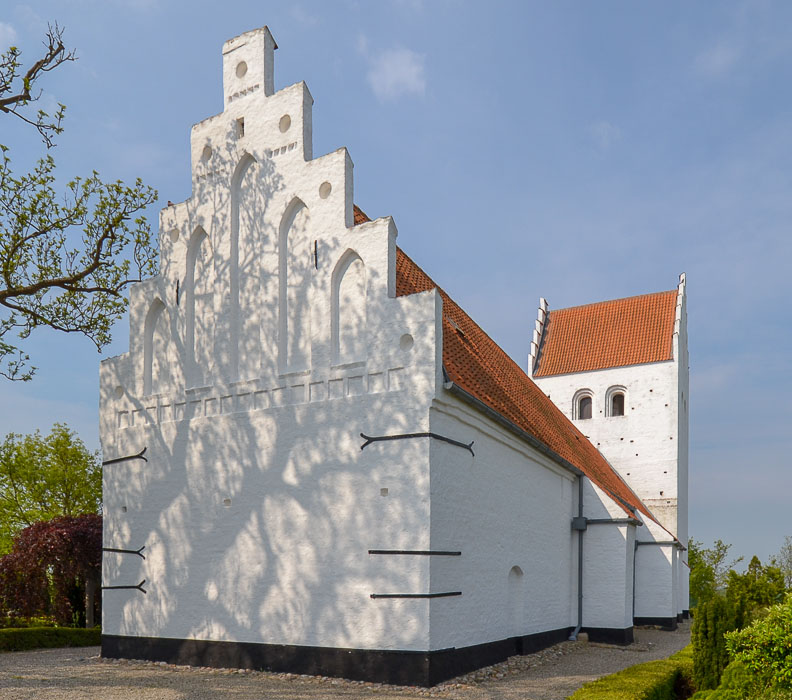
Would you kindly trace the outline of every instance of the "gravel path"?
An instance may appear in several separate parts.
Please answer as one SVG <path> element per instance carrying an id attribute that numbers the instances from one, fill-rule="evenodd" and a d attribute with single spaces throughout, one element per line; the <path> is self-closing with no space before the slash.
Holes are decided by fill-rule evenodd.
<path id="1" fill-rule="evenodd" d="M 458 678 L 431 689 L 391 686 L 334 679 L 259 672 L 191 668 L 144 662 L 101 660 L 98 647 L 0 653 L 0 698 L 11 700 L 214 700 L 221 697 L 236 700 L 258 700 L 271 697 L 286 700 L 373 697 L 396 700 L 431 697 L 469 700 L 562 700 L 586 682 L 638 663 L 669 656 L 689 643 L 691 625 L 687 622 L 674 632 L 646 629 L 636 629 L 636 642 L 627 648 L 580 642 L 565 642 L 538 653 L 522 657 L 513 657 L 505 662 Z"/>

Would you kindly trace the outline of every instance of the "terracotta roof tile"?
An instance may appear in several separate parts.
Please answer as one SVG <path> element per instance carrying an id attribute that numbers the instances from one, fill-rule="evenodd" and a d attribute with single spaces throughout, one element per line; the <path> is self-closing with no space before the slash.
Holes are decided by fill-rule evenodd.
<path id="1" fill-rule="evenodd" d="M 676 312 L 677 290 L 663 292 L 550 311 L 545 326 L 535 367 L 534 376 L 540 377 L 669 360 L 673 359 L 673 332 Z"/>
<path id="2" fill-rule="evenodd" d="M 443 364 L 449 379 L 465 391 L 538 440 L 581 471 L 608 494 L 629 514 L 632 508 L 655 520 L 646 507 L 587 438 L 577 429 L 523 371 L 425 272 L 397 246 L 396 277 L 396 294 L 402 296 L 437 288 L 443 300 Z M 359 207 L 355 207 L 355 223 L 362 223 L 369 220 Z"/>
<path id="3" fill-rule="evenodd" d="M 370 221 L 369 217 L 356 205 L 353 205 L 354 223 L 356 225 Z"/>

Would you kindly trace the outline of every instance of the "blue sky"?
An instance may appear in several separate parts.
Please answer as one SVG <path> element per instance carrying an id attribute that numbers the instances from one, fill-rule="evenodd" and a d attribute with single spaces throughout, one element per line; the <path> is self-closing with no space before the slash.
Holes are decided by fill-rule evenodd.
<path id="1" fill-rule="evenodd" d="M 36 58 L 47 21 L 58 21 L 81 59 L 46 76 L 42 104 L 67 103 L 66 129 L 54 152 L 63 178 L 97 169 L 105 178 L 142 179 L 160 191 L 160 204 L 189 197 L 189 126 L 222 110 L 220 49 L 225 39 L 267 23 L 278 43 L 275 72 L 276 89 L 305 79 L 314 98 L 314 154 L 347 146 L 355 165 L 355 200 L 371 217 L 393 215 L 401 245 L 524 367 L 539 296 L 556 308 L 674 288 L 679 272 L 687 272 L 691 366 L 691 535 L 708 542 L 720 536 L 738 555 L 768 557 L 792 534 L 792 383 L 789 370 L 792 353 L 792 238 L 789 234 L 792 211 L 792 4 L 785 2 L 477 2 L 415 0 L 314 2 L 118 0 L 41 0 L 28 4 L 6 0 L 0 10 L 0 46 L 18 45 L 28 60 Z M 40 370 L 31 384 L 0 383 L 0 433 L 27 432 L 64 420 L 97 448 L 98 355 L 89 340 L 39 330 L 26 347 Z M 39 140 L 5 119 L 0 124 L 0 142 L 11 145 L 16 170 L 28 167 L 41 152 Z M 126 351 L 129 330 L 122 321 L 105 356 Z"/>

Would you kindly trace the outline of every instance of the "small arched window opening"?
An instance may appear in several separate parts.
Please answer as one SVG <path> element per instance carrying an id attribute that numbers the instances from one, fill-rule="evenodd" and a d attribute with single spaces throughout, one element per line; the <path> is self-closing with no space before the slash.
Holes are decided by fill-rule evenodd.
<path id="1" fill-rule="evenodd" d="M 366 276 L 364 263 L 354 251 L 349 250 L 342 257 L 332 275 L 331 324 L 331 332 L 333 347 L 333 362 L 338 363 L 351 363 L 366 360 Z"/>
<path id="2" fill-rule="evenodd" d="M 593 393 L 589 388 L 584 388 L 577 391 L 572 398 L 572 404 L 571 411 L 573 420 L 591 419 L 593 415 Z"/>
<path id="3" fill-rule="evenodd" d="M 621 385 L 616 385 L 608 388 L 605 398 L 605 415 L 608 417 L 618 417 L 625 416 L 626 404 L 626 396 L 627 392 L 625 387 Z"/>
<path id="4" fill-rule="evenodd" d="M 284 212 L 279 231 L 279 365 L 282 372 L 304 371 L 310 364 L 310 316 L 309 293 L 313 260 L 310 243 L 310 219 L 308 207 L 296 196 Z"/>
<path id="5" fill-rule="evenodd" d="M 144 324 L 144 394 L 148 395 L 161 392 L 169 383 L 169 359 L 168 354 L 170 333 L 168 313 L 164 304 L 159 298 L 155 298 L 152 303 L 146 316 Z"/>
<path id="6" fill-rule="evenodd" d="M 211 251 L 209 238 L 202 228 L 198 227 L 194 232 L 188 245 L 185 280 L 185 342 L 188 386 L 202 386 L 204 381 L 204 372 L 208 372 L 212 354 L 213 327 L 211 314 L 213 306 L 213 289 Z"/>

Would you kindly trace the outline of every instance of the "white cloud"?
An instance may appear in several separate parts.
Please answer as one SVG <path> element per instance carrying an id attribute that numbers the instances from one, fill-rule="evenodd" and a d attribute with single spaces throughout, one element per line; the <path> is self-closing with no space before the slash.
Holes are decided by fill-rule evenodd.
<path id="1" fill-rule="evenodd" d="M 426 87 L 425 70 L 425 56 L 404 48 L 387 49 L 377 55 L 370 58 L 370 66 L 367 77 L 370 85 L 378 99 L 385 101 L 411 94 L 423 95 Z"/>
<path id="2" fill-rule="evenodd" d="M 694 68 L 697 73 L 706 77 L 717 77 L 723 75 L 731 70 L 740 58 L 741 54 L 739 47 L 733 44 L 723 42 L 699 53 L 694 60 Z"/>
<path id="3" fill-rule="evenodd" d="M 309 13 L 305 8 L 300 5 L 295 5 L 291 11 L 292 17 L 299 23 L 306 26 L 312 26 L 319 23 L 319 19 L 318 15 Z"/>
<path id="4" fill-rule="evenodd" d="M 621 139 L 621 131 L 618 127 L 607 121 L 603 120 L 588 126 L 587 131 L 599 149 L 607 151 L 610 147 Z"/>
<path id="5" fill-rule="evenodd" d="M 14 14 L 17 20 L 18 26 L 23 26 L 27 30 L 36 34 L 43 32 L 47 26 L 47 21 L 30 6 L 25 4 L 17 4 L 14 9 Z"/>
<path id="6" fill-rule="evenodd" d="M 15 29 L 9 24 L 0 21 L 0 50 L 4 50 L 13 45 L 16 40 L 17 36 Z"/>

